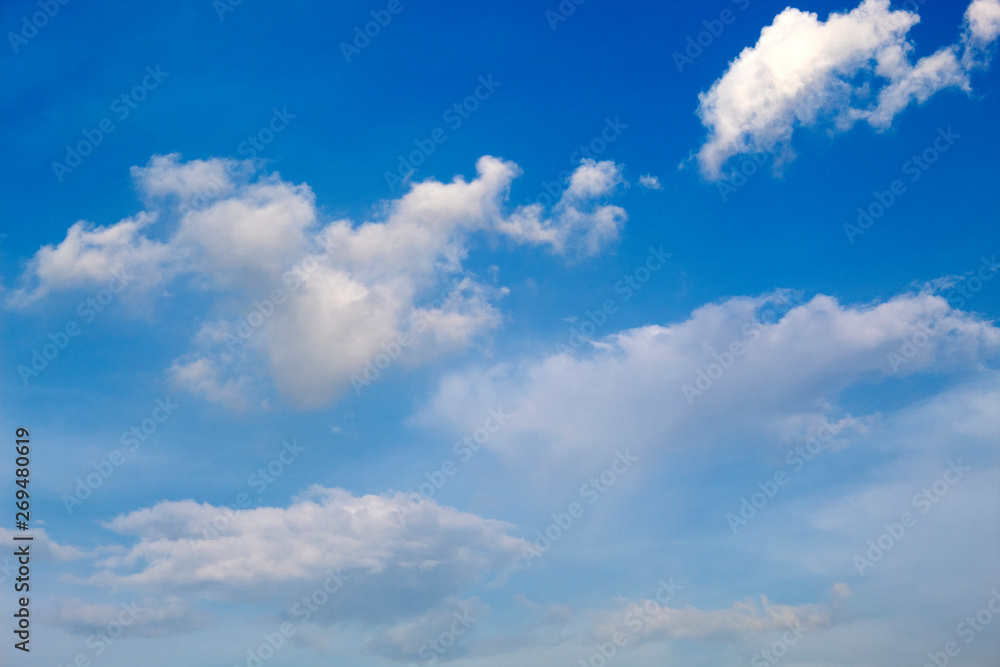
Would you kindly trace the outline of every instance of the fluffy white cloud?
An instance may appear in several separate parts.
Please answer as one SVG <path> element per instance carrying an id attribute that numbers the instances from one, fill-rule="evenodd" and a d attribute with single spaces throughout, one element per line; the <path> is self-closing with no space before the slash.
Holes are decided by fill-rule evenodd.
<path id="1" fill-rule="evenodd" d="M 182 217 L 179 230 L 171 241 L 176 247 L 190 249 L 189 269 L 204 279 L 225 284 L 232 282 L 244 284 L 243 272 L 257 273 L 273 280 L 309 249 L 306 230 L 317 221 L 312 193 L 307 186 L 293 186 L 273 176 L 242 187 L 239 196 L 221 200 L 205 208 L 190 211 Z"/>
<path id="2" fill-rule="evenodd" d="M 661 190 L 662 186 L 657 176 L 649 175 L 642 175 L 639 179 L 640 185 L 648 189 L 657 190 Z"/>
<path id="3" fill-rule="evenodd" d="M 504 456 L 521 461 L 544 461 L 581 473 L 601 464 L 623 442 L 637 448 L 707 446 L 766 433 L 785 442 L 805 442 L 821 424 L 831 420 L 844 435 L 863 432 L 870 419 L 853 417 L 836 406 L 840 392 L 852 385 L 920 372 L 959 372 L 976 367 L 1000 348 L 1000 329 L 968 313 L 950 307 L 944 297 L 927 291 L 900 295 L 884 303 L 848 306 L 822 294 L 796 305 L 782 292 L 755 298 L 739 297 L 699 308 L 687 320 L 665 326 L 649 325 L 590 341 L 590 350 L 553 354 L 547 358 L 462 372 L 446 377 L 421 417 L 431 424 L 443 419 L 466 431 L 476 427 L 474 416 L 485 406 L 502 405 L 515 415 L 488 445 Z"/>
<path id="4" fill-rule="evenodd" d="M 116 280 L 128 284 L 152 285 L 162 280 L 165 268 L 176 259 L 175 254 L 170 246 L 145 237 L 141 232 L 156 221 L 156 215 L 144 212 L 106 227 L 95 226 L 84 221 L 75 222 L 67 232 L 66 238 L 60 244 L 43 246 L 32 259 L 25 274 L 34 285 L 22 287 L 8 295 L 7 304 L 16 307 L 26 306 L 53 292 L 77 289 L 83 286 L 106 286 Z"/>
<path id="5" fill-rule="evenodd" d="M 310 187 L 288 183 L 276 175 L 256 175 L 254 163 L 217 159 L 183 162 L 175 155 L 154 156 L 146 166 L 131 169 L 137 187 L 150 210 L 104 228 L 77 222 L 60 244 L 40 249 L 22 278 L 23 287 L 7 298 L 10 305 L 25 305 L 52 292 L 99 287 L 120 270 L 133 277 L 128 290 L 175 284 L 197 289 L 216 301 L 189 354 L 177 359 L 169 372 L 174 383 L 201 397 L 236 407 L 245 407 L 268 388 L 250 380 L 266 366 L 279 389 L 303 406 L 321 406 L 346 389 L 352 375 L 379 372 L 373 365 L 382 353 L 403 357 L 403 363 L 419 363 L 465 347 L 501 321 L 495 304 L 507 290 L 480 282 L 462 266 L 475 233 L 501 235 L 518 242 L 543 245 L 560 254 L 595 254 L 618 236 L 627 216 L 622 208 L 601 202 L 623 181 L 619 165 L 585 159 L 572 174 L 559 201 L 546 213 L 539 204 L 505 211 L 510 184 L 521 172 L 515 164 L 488 155 L 478 160 L 474 180 L 458 177 L 447 183 L 428 180 L 414 184 L 399 198 L 384 204 L 374 219 L 358 223 L 348 220 L 322 222 Z M 154 240 L 156 222 L 165 220 L 166 238 Z"/>
<path id="6" fill-rule="evenodd" d="M 769 152 L 775 154 L 779 163 L 791 156 L 790 142 L 795 126 L 811 126 L 823 119 L 830 119 L 842 131 L 861 119 L 879 130 L 888 127 L 896 115 L 914 101 L 921 103 L 943 88 L 970 90 L 969 69 L 976 64 L 972 53 L 995 39 L 1000 29 L 997 0 L 974 0 L 966 14 L 967 37 L 911 64 L 910 55 L 914 48 L 906 34 L 920 19 L 916 13 L 889 9 L 889 0 L 866 0 L 849 13 L 833 13 L 823 22 L 815 14 L 788 7 L 763 29 L 755 46 L 745 48 L 707 92 L 700 94 L 698 113 L 709 135 L 696 157 L 703 174 L 710 179 L 721 179 L 723 165 L 731 156 L 749 152 Z"/>
<path id="7" fill-rule="evenodd" d="M 599 162 L 586 158 L 572 174 L 568 186 L 552 209 L 550 218 L 545 217 L 544 208 L 539 204 L 519 207 L 508 219 L 499 221 L 497 230 L 522 243 L 548 244 L 556 252 L 562 254 L 576 248 L 585 255 L 595 255 L 610 241 L 617 238 L 627 218 L 626 212 L 620 207 L 607 204 L 593 204 L 594 200 L 610 195 L 623 180 L 621 167 L 609 161 Z"/>
<path id="8" fill-rule="evenodd" d="M 286 508 L 274 507 L 234 510 L 191 501 L 165 502 L 121 516 L 105 524 L 110 530 L 139 539 L 137 543 L 96 563 L 100 570 L 87 579 L 88 583 L 153 594 L 180 594 L 214 600 L 294 601 L 296 592 L 312 590 L 332 575 L 342 584 L 317 617 L 333 621 L 359 619 L 385 624 L 408 615 L 428 611 L 482 578 L 514 568 L 527 542 L 507 535 L 512 526 L 425 501 L 411 508 L 403 494 L 354 496 L 347 491 L 316 486 Z M 404 519 L 403 511 L 413 509 Z"/>
<path id="9" fill-rule="evenodd" d="M 923 103 L 939 90 L 949 87 L 954 87 L 967 91 L 971 90 L 968 81 L 968 75 L 953 49 L 942 49 L 932 55 L 922 58 L 912 67 L 905 64 L 890 76 L 890 82 L 879 92 L 877 104 L 870 110 L 851 109 L 848 115 L 851 119 L 864 119 L 877 129 L 888 128 L 896 115 L 914 101 Z"/>
<path id="10" fill-rule="evenodd" d="M 973 0 L 964 15 L 972 38 L 982 43 L 989 43 L 1000 37 L 1000 0 Z"/>
<path id="11" fill-rule="evenodd" d="M 147 201 L 174 197 L 187 207 L 194 205 L 204 205 L 208 200 L 233 194 L 239 182 L 245 182 L 255 169 L 253 162 L 213 159 L 182 162 L 178 153 L 166 155 L 154 155 L 145 167 L 132 166 L 131 173 L 138 189 Z"/>

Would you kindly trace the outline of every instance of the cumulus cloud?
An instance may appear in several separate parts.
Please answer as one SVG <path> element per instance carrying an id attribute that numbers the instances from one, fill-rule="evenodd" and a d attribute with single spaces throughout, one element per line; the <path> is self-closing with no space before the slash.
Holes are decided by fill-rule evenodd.
<path id="1" fill-rule="evenodd" d="M 640 185 L 645 188 L 655 190 L 661 190 L 662 186 L 657 176 L 649 175 L 642 175 L 639 179 Z"/>
<path id="2" fill-rule="evenodd" d="M 563 254 L 573 247 L 579 248 L 584 255 L 595 255 L 610 241 L 617 238 L 627 218 L 626 212 L 619 206 L 593 203 L 611 194 L 623 180 L 621 167 L 609 161 L 597 162 L 591 159 L 584 159 L 579 167 L 571 174 L 568 186 L 552 209 L 550 218 L 545 216 L 544 207 L 540 204 L 519 207 L 508 219 L 499 222 L 497 230 L 521 243 L 531 243 L 550 246 L 554 252 Z"/>
<path id="3" fill-rule="evenodd" d="M 463 266 L 475 234 L 499 236 L 574 256 L 596 254 L 617 238 L 627 217 L 624 209 L 604 202 L 622 182 L 621 166 L 587 159 L 573 172 L 558 202 L 548 211 L 538 204 L 506 210 L 510 184 L 521 173 L 516 164 L 487 155 L 476 162 L 476 178 L 418 182 L 399 198 L 383 204 L 370 221 L 322 220 L 309 185 L 288 183 L 277 174 L 261 175 L 253 162 L 218 159 L 185 161 L 175 154 L 153 157 L 146 166 L 131 169 L 135 184 L 149 210 L 103 228 L 78 221 L 59 244 L 42 247 L 28 265 L 20 289 L 8 295 L 8 306 L 24 306 L 55 292 L 99 287 L 121 270 L 131 277 L 127 289 L 139 293 L 176 284 L 214 300 L 189 353 L 175 360 L 168 372 L 175 384 L 203 398 L 239 408 L 260 401 L 271 385 L 249 380 L 269 368 L 274 385 L 302 406 L 322 406 L 347 388 L 352 375 L 363 373 L 386 347 L 405 347 L 404 363 L 421 363 L 464 348 L 501 322 L 497 303 L 507 289 L 483 283 Z"/>
<path id="4" fill-rule="evenodd" d="M 966 11 L 965 16 L 970 38 L 984 44 L 987 44 L 997 39 L 1000 34 L 1000 0 L 973 0 Z"/>
<path id="5" fill-rule="evenodd" d="M 913 102 L 922 103 L 938 91 L 948 88 L 970 91 L 969 70 L 986 61 L 983 52 L 1000 32 L 1000 0 L 975 0 L 967 9 L 962 39 L 912 63 L 913 44 L 906 35 L 920 19 L 916 13 L 889 9 L 889 0 L 866 0 L 848 13 L 833 13 L 823 22 L 816 14 L 789 7 L 776 16 L 772 24 L 763 29 L 755 46 L 745 48 L 709 90 L 699 95 L 698 114 L 709 135 L 696 156 L 702 173 L 713 181 L 723 177 L 723 165 L 734 155 L 752 152 L 773 153 L 778 163 L 791 157 L 790 139 L 796 126 L 812 126 L 823 120 L 832 121 L 834 129 L 844 131 L 860 120 L 879 130 L 889 127 L 897 114 Z"/>
<path id="6" fill-rule="evenodd" d="M 315 486 L 286 508 L 275 507 L 235 510 L 189 501 L 167 501 L 117 517 L 105 526 L 117 533 L 138 538 L 135 544 L 96 562 L 97 572 L 87 579 L 87 583 L 158 595 L 176 594 L 221 601 L 262 601 L 291 598 L 299 590 L 314 589 L 332 575 L 342 584 L 317 617 L 328 621 L 363 620 L 382 624 L 436 608 L 471 584 L 515 567 L 526 541 L 508 535 L 513 526 L 424 501 L 411 508 L 403 494 L 355 496 L 346 491 Z M 412 510 L 403 521 L 401 512 Z"/>
<path id="7" fill-rule="evenodd" d="M 712 446 L 765 433 L 770 441 L 778 434 L 784 444 L 805 442 L 824 423 L 841 437 L 863 433 L 872 416 L 854 416 L 837 408 L 838 395 L 847 387 L 920 372 L 955 373 L 976 369 L 1000 349 L 1000 330 L 970 313 L 952 308 L 943 296 L 926 291 L 903 294 L 879 304 L 845 305 L 822 294 L 798 303 L 789 292 L 779 292 L 756 297 L 736 297 L 697 309 L 683 322 L 630 329 L 590 342 L 588 349 L 564 350 L 544 358 L 449 374 L 420 416 L 430 424 L 443 420 L 465 431 L 475 427 L 473 416 L 484 406 L 502 405 L 517 416 L 487 445 L 508 459 L 540 461 L 584 471 L 599 464 L 624 441 L 639 449 Z"/>
<path id="8" fill-rule="evenodd" d="M 96 226 L 85 221 L 78 221 L 71 226 L 64 240 L 57 245 L 44 245 L 30 261 L 25 276 L 36 284 L 19 288 L 8 295 L 7 304 L 16 307 L 26 306 L 54 292 L 77 289 L 83 285 L 104 287 L 116 280 L 125 283 L 152 285 L 162 280 L 167 267 L 177 259 L 176 254 L 170 246 L 145 237 L 141 232 L 155 222 L 156 215 L 144 212 L 106 227 Z"/>
<path id="9" fill-rule="evenodd" d="M 254 162 L 216 159 L 202 160 L 198 159 L 182 162 L 179 153 L 165 155 L 154 155 L 144 167 L 132 166 L 131 173 L 139 191 L 147 202 L 161 199 L 176 198 L 188 207 L 234 193 L 238 182 L 244 182 L 255 170 Z"/>

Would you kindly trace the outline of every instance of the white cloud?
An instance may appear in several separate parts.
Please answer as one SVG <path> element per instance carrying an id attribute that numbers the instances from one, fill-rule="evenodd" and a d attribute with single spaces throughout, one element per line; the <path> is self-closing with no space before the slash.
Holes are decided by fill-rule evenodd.
<path id="1" fill-rule="evenodd" d="M 306 186 L 293 186 L 272 176 L 241 188 L 239 196 L 221 200 L 205 208 L 190 211 L 182 217 L 179 230 L 171 242 L 177 247 L 190 249 L 189 270 L 208 280 L 225 284 L 235 281 L 243 285 L 243 272 L 257 273 L 273 280 L 310 248 L 305 231 L 317 221 L 312 191 Z"/>
<path id="2" fill-rule="evenodd" d="M 966 11 L 965 18 L 972 38 L 982 43 L 989 43 L 997 39 L 1000 34 L 1000 0 L 973 0 Z"/>
<path id="3" fill-rule="evenodd" d="M 891 77 L 890 83 L 879 92 L 877 105 L 871 110 L 850 110 L 850 117 L 865 120 L 878 129 L 885 129 L 890 126 L 895 116 L 912 102 L 923 103 L 939 90 L 950 87 L 958 88 L 967 92 L 971 90 L 966 69 L 960 64 L 954 49 L 942 49 L 932 55 L 922 58 L 912 67 L 904 66 L 899 74 Z"/>
<path id="4" fill-rule="evenodd" d="M 889 0 L 866 0 L 849 13 L 833 13 L 823 22 L 815 14 L 788 7 L 763 29 L 755 46 L 745 48 L 707 92 L 700 94 L 698 113 L 709 135 L 696 156 L 703 174 L 710 179 L 723 178 L 722 168 L 729 158 L 746 152 L 769 152 L 776 155 L 778 163 L 791 157 L 790 143 L 795 126 L 813 126 L 823 119 L 831 119 L 838 130 L 845 130 L 860 119 L 877 129 L 887 128 L 897 114 L 914 101 L 921 103 L 943 88 L 955 88 L 969 92 L 969 69 L 975 65 L 969 49 L 980 49 L 1000 32 L 997 0 L 974 0 L 966 15 L 966 29 L 972 36 L 911 63 L 913 47 L 906 34 L 920 19 L 916 13 L 889 9 Z"/>
<path id="5" fill-rule="evenodd" d="M 165 502 L 115 518 L 105 526 L 118 533 L 139 538 L 137 543 L 96 563 L 99 569 L 87 582 L 143 593 L 178 594 L 214 600 L 264 601 L 283 600 L 294 601 L 296 591 L 313 589 L 334 573 L 345 580 L 319 616 L 330 621 L 361 619 L 382 624 L 433 608 L 475 582 L 515 567 L 527 542 L 509 535 L 511 524 L 485 519 L 428 501 L 420 502 L 403 521 L 400 512 L 410 507 L 403 494 L 354 496 L 346 491 L 315 486 L 286 508 L 265 507 L 235 511 L 192 501 Z"/>
<path id="6" fill-rule="evenodd" d="M 286 182 L 276 175 L 254 177 L 254 163 L 212 158 L 184 163 L 174 154 L 153 157 L 146 166 L 132 168 L 134 182 L 151 210 L 102 228 L 79 221 L 60 244 L 41 248 L 22 277 L 23 287 L 9 296 L 9 305 L 23 305 L 54 292 L 93 288 L 107 282 L 118 268 L 137 276 L 127 289 L 140 294 L 175 282 L 193 288 L 215 301 L 190 353 L 176 359 L 169 373 L 177 384 L 204 398 L 237 407 L 261 400 L 253 394 L 269 391 L 267 383 L 250 381 L 268 367 L 278 388 L 302 406 L 319 406 L 333 399 L 349 386 L 349 378 L 390 347 L 405 339 L 404 364 L 421 363 L 464 348 L 501 322 L 496 303 L 508 290 L 482 283 L 462 266 L 475 233 L 501 235 L 518 242 L 542 245 L 559 254 L 593 255 L 617 238 L 627 216 L 622 208 L 601 202 L 622 182 L 621 166 L 587 159 L 573 172 L 559 201 L 547 212 L 537 205 L 505 211 L 510 184 L 521 172 L 515 164 L 488 155 L 476 161 L 477 178 L 418 182 L 399 198 L 385 203 L 372 220 L 322 222 L 310 187 Z M 241 327 L 250 327 L 253 335 L 240 335 Z M 270 298 L 279 289 L 280 304 Z"/>
<path id="7" fill-rule="evenodd" d="M 617 238 L 628 217 L 622 207 L 606 204 L 593 204 L 592 201 L 611 195 L 623 179 L 621 167 L 609 161 L 598 162 L 585 158 L 571 175 L 568 186 L 552 209 L 551 217 L 546 218 L 543 207 L 539 204 L 519 207 L 508 219 L 499 221 L 497 230 L 518 242 L 549 245 L 555 253 L 564 254 L 575 249 L 585 255 L 595 255 L 608 243 Z"/>
<path id="8" fill-rule="evenodd" d="M 922 664 L 932 646 L 909 645 L 914 632 L 932 635 L 943 627 L 953 629 L 961 619 L 981 608 L 995 585 L 995 564 L 1000 556 L 1000 545 L 992 534 L 981 529 L 985 515 L 994 515 L 1000 499 L 1000 453 L 996 435 L 1000 426 L 1000 372 L 975 373 L 928 397 L 899 392 L 893 397 L 905 399 L 901 408 L 885 412 L 878 427 L 854 450 L 837 454 L 841 461 L 820 463 L 808 483 L 769 504 L 732 543 L 735 560 L 759 563 L 759 571 L 744 574 L 747 580 L 774 572 L 800 572 L 813 579 L 829 581 L 850 575 L 850 587 L 834 586 L 832 606 L 840 604 L 845 613 L 837 625 L 810 640 L 802 662 L 821 659 L 846 664 L 882 664 L 888 654 L 902 655 L 909 663 Z M 895 540 L 885 554 L 859 574 L 855 557 L 868 558 L 869 551 L 887 530 L 906 511 L 916 522 Z M 933 489 L 937 482 L 938 503 L 916 497 Z M 958 465 L 961 476 L 956 479 L 950 462 Z M 852 644 L 863 649 L 843 651 Z M 925 586 L 914 586 L 914 582 L 930 582 Z M 842 475 L 838 483 L 827 483 Z"/>
<path id="9" fill-rule="evenodd" d="M 768 440 L 780 435 L 784 443 L 805 441 L 820 423 L 832 421 L 844 437 L 864 431 L 870 418 L 853 416 L 836 407 L 838 396 L 846 387 L 921 372 L 950 373 L 974 369 L 1000 349 L 1000 330 L 970 314 L 950 307 L 943 297 L 927 292 L 903 294 L 881 304 L 847 306 L 821 294 L 802 304 L 781 304 L 787 293 L 735 298 L 698 308 L 687 320 L 664 326 L 648 325 L 591 341 L 591 349 L 484 369 L 473 369 L 447 376 L 420 417 L 428 423 L 447 422 L 462 430 L 475 429 L 474 416 L 486 406 L 500 405 L 516 415 L 487 445 L 508 459 L 557 466 L 567 474 L 584 473 L 599 465 L 623 442 L 638 449 L 708 447 L 766 432 Z M 902 346 L 926 325 L 936 333 L 912 351 Z M 906 360 L 894 369 L 893 353 Z M 739 355 L 732 355 L 733 344 L 741 345 Z"/>
<path id="10" fill-rule="evenodd" d="M 131 172 L 137 187 L 147 200 L 174 197 L 189 205 L 206 203 L 210 199 L 228 196 L 236 192 L 237 180 L 245 182 L 255 169 L 254 164 L 249 161 L 240 162 L 220 159 L 194 160 L 182 163 L 178 153 L 166 155 L 154 155 L 145 167 L 132 166 Z"/>
<path id="11" fill-rule="evenodd" d="M 175 386 L 207 401 L 220 403 L 234 410 L 243 411 L 250 406 L 247 397 L 251 392 L 252 380 L 248 377 L 221 377 L 219 369 L 213 360 L 203 357 L 196 357 L 189 359 L 176 359 L 167 372 L 169 379 Z"/>
<path id="12" fill-rule="evenodd" d="M 707 610 L 694 607 L 674 608 L 659 605 L 654 599 L 628 602 L 617 609 L 596 614 L 593 630 L 594 636 L 600 641 L 609 640 L 616 631 L 629 630 L 623 623 L 624 618 L 643 619 L 641 629 L 628 633 L 635 647 L 649 641 L 669 639 L 736 639 L 794 627 L 806 631 L 830 625 L 831 620 L 829 611 L 824 605 L 808 604 L 796 606 L 770 603 L 763 595 L 757 605 L 751 601 L 735 602 L 729 609 Z"/>
<path id="13" fill-rule="evenodd" d="M 161 280 L 165 269 L 175 258 L 175 253 L 169 246 L 143 236 L 141 231 L 155 223 L 156 215 L 144 212 L 106 227 L 95 226 L 84 221 L 75 222 L 67 232 L 66 238 L 56 246 L 44 245 L 31 260 L 24 276 L 33 283 L 12 292 L 7 299 L 8 306 L 21 307 L 34 302 L 53 292 L 78 289 L 82 286 L 106 286 L 117 277 L 124 283 L 151 285 Z"/>
<path id="14" fill-rule="evenodd" d="M 75 547 L 59 544 L 52 540 L 43 528 L 33 527 L 31 533 L 33 538 L 30 549 L 32 558 L 42 561 L 52 561 L 63 562 L 75 560 L 87 557 L 89 553 Z M 0 537 L 6 545 L 16 544 L 12 538 L 25 535 L 16 531 L 0 528 Z"/>
<path id="15" fill-rule="evenodd" d="M 639 179 L 640 185 L 648 189 L 657 190 L 661 190 L 662 186 L 658 178 L 652 175 L 642 175 Z"/>

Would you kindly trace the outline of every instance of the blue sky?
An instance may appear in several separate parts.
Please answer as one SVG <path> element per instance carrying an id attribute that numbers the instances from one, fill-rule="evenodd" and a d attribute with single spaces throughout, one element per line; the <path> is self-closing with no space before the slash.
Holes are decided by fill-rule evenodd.
<path id="1" fill-rule="evenodd" d="M 998 405 L 1000 399 L 995 157 L 1000 151 L 995 55 L 1000 16 L 998 0 L 782 4 L 753 0 L 675 4 L 576 2 L 447 3 L 179 2 L 154 7 L 46 1 L 3 3 L 3 235 L 0 239 L 4 434 L 26 426 L 32 437 L 32 652 L 3 647 L 13 665 L 289 665 L 723 665 L 990 664 L 999 649 Z"/>

